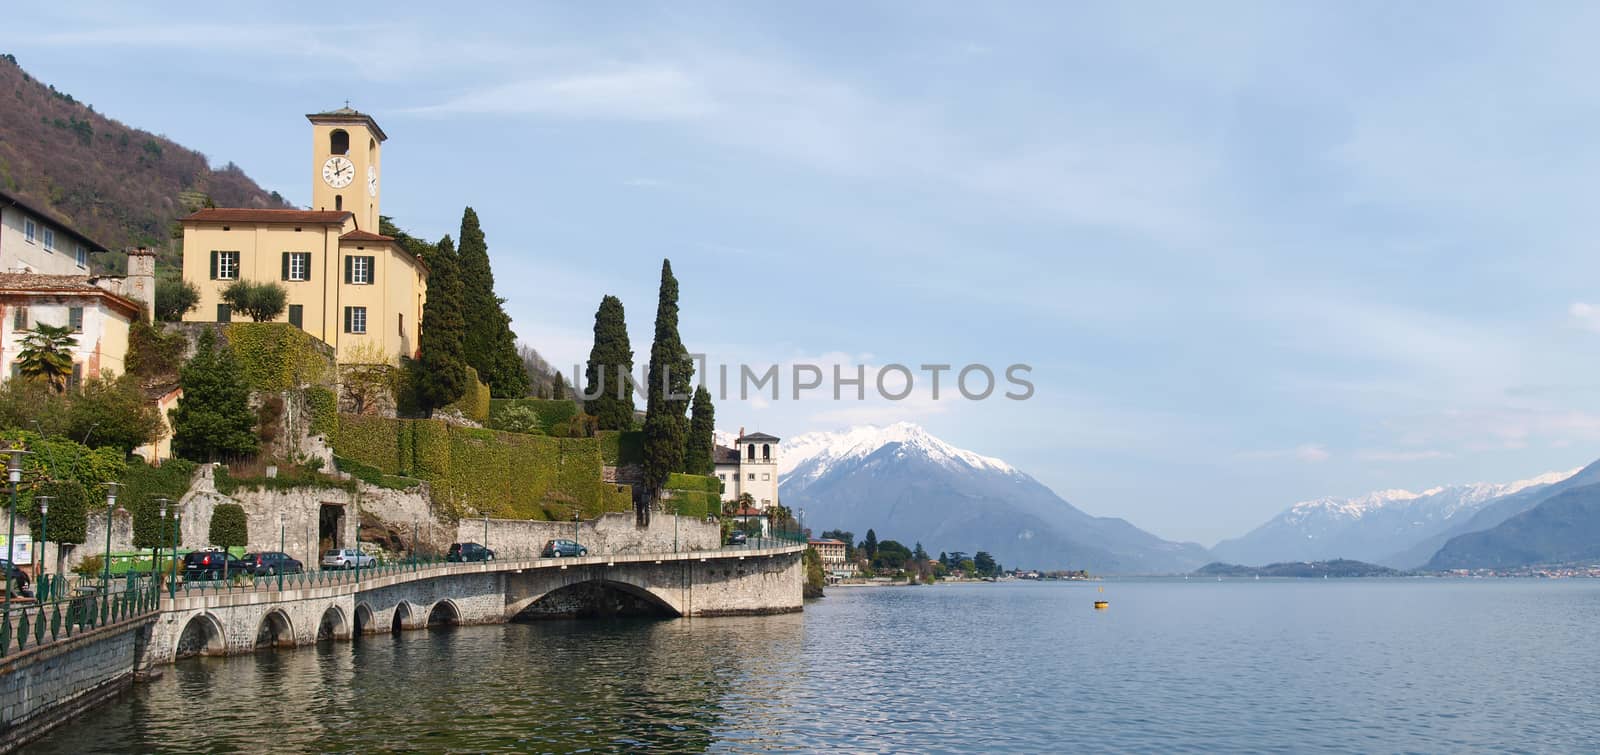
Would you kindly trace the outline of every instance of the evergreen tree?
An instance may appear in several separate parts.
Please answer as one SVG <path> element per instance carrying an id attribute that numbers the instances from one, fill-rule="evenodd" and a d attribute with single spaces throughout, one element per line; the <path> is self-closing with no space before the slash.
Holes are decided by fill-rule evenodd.
<path id="1" fill-rule="evenodd" d="M 558 373 L 553 381 L 551 389 L 551 398 L 555 400 L 564 400 L 568 397 L 565 388 L 564 377 Z"/>
<path id="2" fill-rule="evenodd" d="M 874 530 L 869 528 L 866 534 L 862 547 L 869 561 L 876 559 L 878 551 L 878 539 Z"/>
<path id="3" fill-rule="evenodd" d="M 647 378 L 647 410 L 644 428 L 644 483 L 652 498 L 657 497 L 670 472 L 683 472 L 687 430 L 686 412 L 693 372 L 693 363 L 682 343 L 678 331 L 678 284 L 672 274 L 669 260 L 663 260 L 654 338 Z"/>
<path id="4" fill-rule="evenodd" d="M 437 245 L 427 260 L 430 272 L 419 341 L 419 359 L 412 363 L 413 376 L 411 381 L 417 406 L 425 416 L 456 401 L 465 393 L 468 378 L 464 350 L 465 322 L 462 305 L 462 283 L 459 276 L 458 257 L 450 237 L 446 236 Z"/>
<path id="5" fill-rule="evenodd" d="M 584 396 L 594 396 L 585 400 L 585 412 L 596 418 L 600 430 L 628 430 L 632 426 L 634 410 L 634 397 L 631 376 L 633 372 L 633 353 L 626 328 L 623 305 L 617 297 L 606 295 L 595 314 L 594 339 L 586 370 L 586 385 Z"/>
<path id="6" fill-rule="evenodd" d="M 259 441 L 253 431 L 255 416 L 249 406 L 249 392 L 230 347 L 216 343 L 215 331 L 208 328 L 201 331 L 194 356 L 181 368 L 179 383 L 184 394 L 169 415 L 173 430 L 172 451 L 180 457 L 203 462 L 216 461 L 220 458 L 247 454 L 256 450 Z"/>
<path id="7" fill-rule="evenodd" d="M 517 351 L 515 335 L 510 326 L 510 319 L 503 309 L 504 300 L 495 295 L 493 274 L 485 240 L 476 212 L 467 206 L 462 217 L 457 255 L 459 263 L 458 273 L 461 284 L 461 309 L 464 321 L 471 324 L 464 330 L 463 352 L 466 363 L 477 371 L 482 381 L 489 385 L 493 396 L 503 398 L 516 398 L 526 394 L 530 385 Z"/>
<path id="8" fill-rule="evenodd" d="M 685 471 L 694 474 L 711 475 L 714 471 L 714 409 L 710 392 L 703 386 L 699 386 L 695 392 L 691 410 L 692 414 L 688 434 L 688 444 L 685 451 Z"/>

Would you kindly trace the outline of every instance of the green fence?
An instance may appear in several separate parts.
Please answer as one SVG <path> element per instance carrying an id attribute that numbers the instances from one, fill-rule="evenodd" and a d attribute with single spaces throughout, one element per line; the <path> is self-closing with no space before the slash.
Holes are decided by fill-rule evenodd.
<path id="1" fill-rule="evenodd" d="M 107 585 L 93 584 L 84 579 L 69 593 L 48 600 L 34 601 L 11 600 L 0 622 L 0 657 L 73 636 L 92 629 L 156 611 L 159 607 L 160 597 L 159 583 L 145 575 L 135 574 Z"/>

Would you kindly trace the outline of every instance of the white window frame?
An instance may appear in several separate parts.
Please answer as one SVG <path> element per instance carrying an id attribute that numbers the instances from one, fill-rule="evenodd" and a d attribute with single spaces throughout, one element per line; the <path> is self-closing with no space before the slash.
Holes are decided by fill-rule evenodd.
<path id="1" fill-rule="evenodd" d="M 23 228 L 25 240 L 29 243 L 36 243 L 37 227 L 35 221 L 30 218 L 24 218 Z"/>
<path id="2" fill-rule="evenodd" d="M 770 481 L 770 473 L 762 473 L 762 481 Z"/>
<path id="3" fill-rule="evenodd" d="M 43 247 L 47 252 L 51 252 L 55 251 L 55 234 L 54 229 L 47 227 L 43 229 Z"/>
<path id="4" fill-rule="evenodd" d="M 292 282 L 303 282 L 308 280 L 308 276 L 310 264 L 310 252 L 289 252 L 289 275 L 288 280 Z M 296 268 L 299 262 L 298 276 Z"/>
<path id="5" fill-rule="evenodd" d="M 373 283 L 373 272 L 369 263 L 370 259 L 368 256 L 357 255 L 352 256 L 351 279 L 351 283 L 355 285 L 369 285 Z"/>
<path id="6" fill-rule="evenodd" d="M 87 268 L 88 264 L 88 250 L 81 244 L 75 245 L 75 258 L 77 266 L 81 268 Z"/>
<path id="7" fill-rule="evenodd" d="M 237 280 L 239 276 L 240 260 L 240 251 L 218 251 L 217 266 L 217 280 Z M 231 269 L 228 268 L 231 263 Z"/>
<path id="8" fill-rule="evenodd" d="M 352 306 L 350 320 L 350 333 L 356 335 L 365 335 L 367 332 L 367 308 L 364 306 Z"/>

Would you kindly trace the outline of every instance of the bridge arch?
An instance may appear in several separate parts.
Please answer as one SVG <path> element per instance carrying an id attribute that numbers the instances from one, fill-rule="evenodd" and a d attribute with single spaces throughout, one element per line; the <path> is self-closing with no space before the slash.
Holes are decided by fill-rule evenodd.
<path id="1" fill-rule="evenodd" d="M 427 627 L 458 625 L 461 623 L 461 613 L 457 605 L 451 599 L 443 599 L 434 604 L 429 612 L 427 619 Z"/>
<path id="2" fill-rule="evenodd" d="M 343 610 L 336 604 L 330 604 L 323 614 L 319 623 L 316 639 L 319 642 L 327 640 L 338 640 L 349 639 L 351 635 L 346 622 Z"/>
<path id="3" fill-rule="evenodd" d="M 672 592 L 633 583 L 627 580 L 598 577 L 549 586 L 549 588 L 508 603 L 505 616 L 512 620 L 531 620 L 543 618 L 624 615 L 655 615 L 665 617 L 682 617 L 684 613 Z"/>
<path id="4" fill-rule="evenodd" d="M 196 656 L 216 656 L 225 655 L 227 651 L 225 636 L 221 623 L 217 618 L 208 612 L 193 615 L 185 624 L 176 641 L 174 648 L 174 658 L 184 658 Z"/>
<path id="5" fill-rule="evenodd" d="M 255 640 L 255 647 L 259 649 L 269 647 L 292 647 L 296 644 L 293 626 L 289 616 L 281 609 L 275 608 L 264 615 L 259 625 Z"/>
<path id="6" fill-rule="evenodd" d="M 354 612 L 354 635 L 358 636 L 375 632 L 373 611 L 367 603 L 361 602 L 356 605 Z"/>
<path id="7" fill-rule="evenodd" d="M 412 612 L 409 604 L 405 601 L 400 601 L 394 608 L 390 629 L 392 633 L 397 634 L 409 627 L 411 620 Z"/>

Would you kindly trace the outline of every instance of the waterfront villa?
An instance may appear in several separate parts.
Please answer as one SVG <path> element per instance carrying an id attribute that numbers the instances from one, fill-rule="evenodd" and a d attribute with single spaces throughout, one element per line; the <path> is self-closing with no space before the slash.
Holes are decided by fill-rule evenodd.
<path id="1" fill-rule="evenodd" d="M 763 510 L 778 503 L 777 446 L 780 438 L 759 432 L 746 435 L 742 427 L 732 449 L 718 444 L 715 448 L 715 474 L 722 483 L 723 501 L 735 501 L 744 493 L 749 493 L 757 508 Z"/>
<path id="2" fill-rule="evenodd" d="M 853 562 L 847 560 L 847 547 L 844 542 L 834 539 L 813 539 L 808 540 L 809 545 L 818 552 L 824 571 L 833 576 L 843 578 L 848 578 L 856 576 L 858 566 Z"/>

